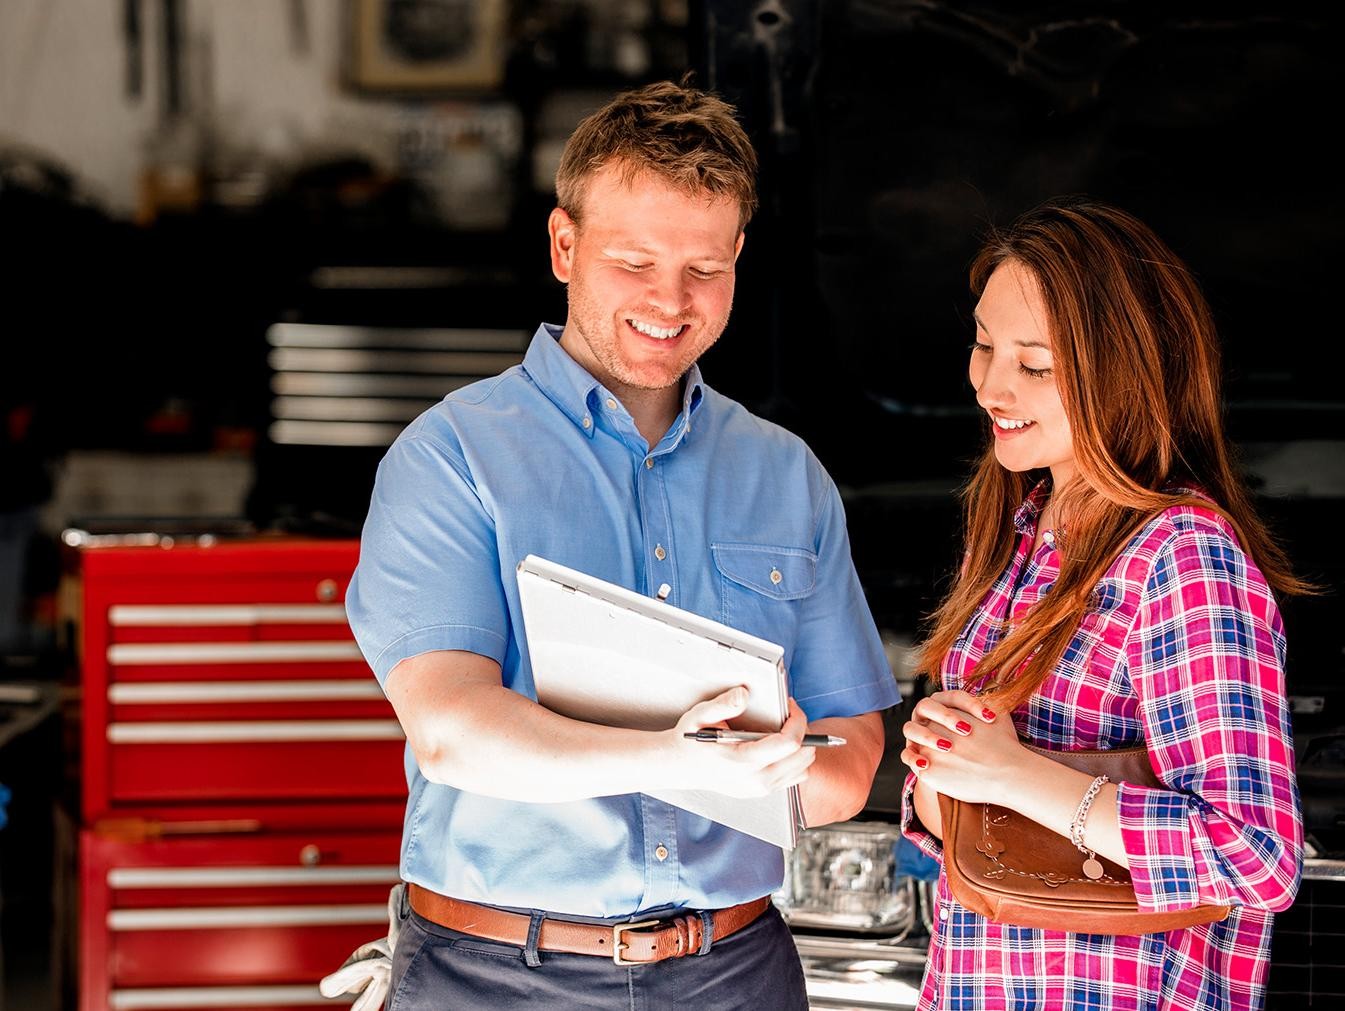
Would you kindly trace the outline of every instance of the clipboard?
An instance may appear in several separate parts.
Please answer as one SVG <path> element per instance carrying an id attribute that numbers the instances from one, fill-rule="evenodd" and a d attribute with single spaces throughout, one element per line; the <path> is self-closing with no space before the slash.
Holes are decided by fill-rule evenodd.
<path id="1" fill-rule="evenodd" d="M 782 646 L 531 554 L 518 564 L 517 575 L 527 642 L 538 701 L 552 711 L 581 721 L 630 729 L 669 730 L 690 707 L 738 684 L 749 687 L 748 708 L 734 720 L 735 729 L 772 732 L 778 730 L 788 716 L 788 686 Z M 709 791 L 675 790 L 647 791 L 647 795 L 787 849 L 794 848 L 804 820 L 797 786 L 758 798 L 737 798 Z"/>

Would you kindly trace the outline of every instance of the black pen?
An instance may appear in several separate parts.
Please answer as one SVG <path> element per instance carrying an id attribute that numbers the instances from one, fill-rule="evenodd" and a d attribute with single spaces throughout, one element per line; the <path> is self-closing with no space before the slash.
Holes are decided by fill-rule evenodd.
<path id="1" fill-rule="evenodd" d="M 764 733 L 726 730 L 715 728 L 707 728 L 694 732 L 683 733 L 686 739 L 714 743 L 735 743 L 756 741 L 770 735 Z M 804 734 L 801 746 L 810 747 L 831 747 L 843 745 L 847 743 L 845 738 L 826 734 Z"/>

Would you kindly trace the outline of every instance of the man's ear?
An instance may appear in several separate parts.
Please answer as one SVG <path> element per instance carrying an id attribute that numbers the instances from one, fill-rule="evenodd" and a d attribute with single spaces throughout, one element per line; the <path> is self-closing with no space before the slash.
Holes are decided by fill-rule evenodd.
<path id="1" fill-rule="evenodd" d="M 566 211 L 558 207 L 552 210 L 548 220 L 548 229 L 550 240 L 550 251 L 553 274 L 562 284 L 570 282 L 577 229 L 577 224 Z"/>
<path id="2" fill-rule="evenodd" d="M 734 259 L 736 264 L 736 259 L 740 256 L 745 240 L 745 231 L 740 231 L 735 247 Z"/>

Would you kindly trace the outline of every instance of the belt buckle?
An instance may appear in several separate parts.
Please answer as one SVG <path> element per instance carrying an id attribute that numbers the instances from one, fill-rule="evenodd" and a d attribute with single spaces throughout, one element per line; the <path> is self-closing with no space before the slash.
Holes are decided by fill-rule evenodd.
<path id="1" fill-rule="evenodd" d="M 656 919 L 634 923 L 621 923 L 612 925 L 612 957 L 614 964 L 621 966 L 640 965 L 648 963 L 633 961 L 629 961 L 622 958 L 621 953 L 627 945 L 620 939 L 623 932 L 641 929 L 647 927 L 657 925 L 660 921 Z"/>

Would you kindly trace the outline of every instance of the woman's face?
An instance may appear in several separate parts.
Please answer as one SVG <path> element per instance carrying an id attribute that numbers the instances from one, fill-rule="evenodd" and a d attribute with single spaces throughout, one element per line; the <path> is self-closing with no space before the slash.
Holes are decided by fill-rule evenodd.
<path id="1" fill-rule="evenodd" d="M 1013 473 L 1049 467 L 1056 490 L 1062 488 L 1074 475 L 1074 454 L 1071 430 L 1054 376 L 1054 364 L 1044 307 L 1034 275 L 1020 263 L 1007 259 L 994 270 L 975 309 L 976 335 L 971 352 L 969 375 L 979 405 L 989 414 L 998 462 Z"/>

